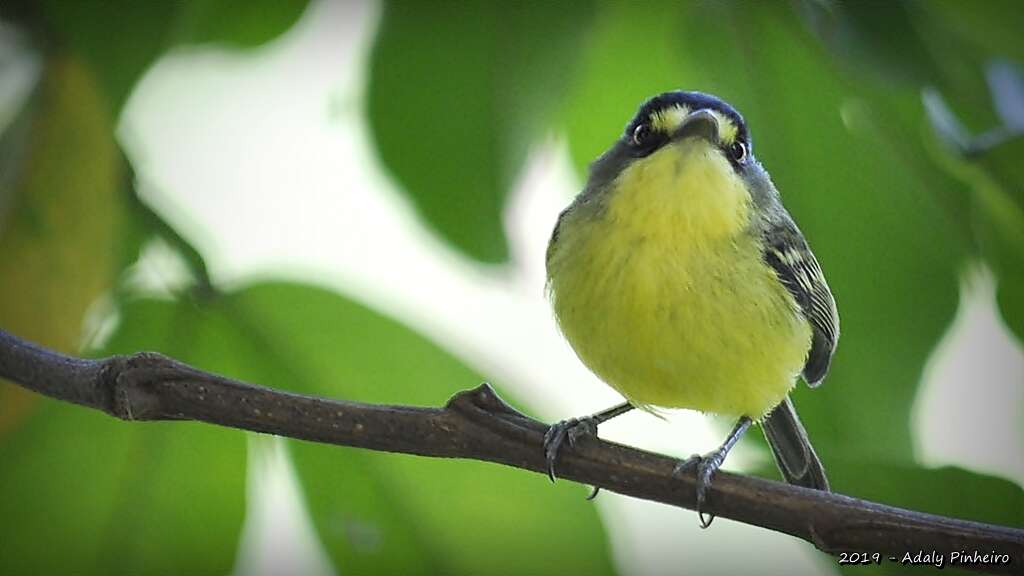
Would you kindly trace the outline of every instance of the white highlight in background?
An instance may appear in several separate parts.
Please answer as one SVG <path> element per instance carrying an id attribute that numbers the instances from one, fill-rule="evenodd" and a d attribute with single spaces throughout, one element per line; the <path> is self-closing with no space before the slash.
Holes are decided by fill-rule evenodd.
<path id="1" fill-rule="evenodd" d="M 935 350 L 925 369 L 923 381 L 914 409 L 916 459 L 928 466 L 958 465 L 984 473 L 999 475 L 1024 485 L 1024 349 L 1011 333 L 999 313 L 996 298 L 996 284 L 992 272 L 982 264 L 974 264 L 962 275 L 959 308 L 952 326 Z"/>

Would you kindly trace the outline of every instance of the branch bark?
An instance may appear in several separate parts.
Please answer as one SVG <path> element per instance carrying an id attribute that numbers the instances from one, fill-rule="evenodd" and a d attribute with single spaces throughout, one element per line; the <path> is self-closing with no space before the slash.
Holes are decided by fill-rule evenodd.
<path id="1" fill-rule="evenodd" d="M 0 330 L 0 376 L 44 395 L 93 408 L 125 420 L 191 420 L 317 442 L 425 456 L 474 459 L 545 473 L 542 439 L 548 426 L 523 415 L 501 400 L 488 384 L 456 394 L 441 408 L 377 405 L 293 394 L 208 373 L 156 353 L 146 353 L 92 360 L 66 356 L 38 346 Z M 720 471 L 712 483 L 705 510 L 723 517 L 796 536 L 835 556 L 842 552 L 880 553 L 885 559 L 919 551 L 952 554 L 1008 555 L 1009 562 L 994 561 L 965 564 L 959 567 L 990 573 L 1024 573 L 1024 530 L 938 516 L 848 497 Z M 638 498 L 694 509 L 695 485 L 693 475 L 673 476 L 675 459 L 592 438 L 583 438 L 572 448 L 566 447 L 560 455 L 558 476 Z"/>

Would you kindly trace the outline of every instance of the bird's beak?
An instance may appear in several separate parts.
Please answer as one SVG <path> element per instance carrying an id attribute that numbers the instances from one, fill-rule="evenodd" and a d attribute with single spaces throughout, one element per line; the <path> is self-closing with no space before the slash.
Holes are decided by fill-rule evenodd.
<path id="1" fill-rule="evenodd" d="M 672 141 L 677 142 L 690 137 L 694 136 L 702 138 L 714 145 L 717 146 L 719 142 L 719 126 L 718 121 L 714 114 L 708 110 L 698 110 L 687 116 L 672 135 Z"/>

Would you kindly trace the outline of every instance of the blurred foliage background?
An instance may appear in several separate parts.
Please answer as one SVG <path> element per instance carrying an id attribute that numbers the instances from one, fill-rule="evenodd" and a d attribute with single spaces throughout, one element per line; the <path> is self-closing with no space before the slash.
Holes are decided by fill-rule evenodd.
<path id="1" fill-rule="evenodd" d="M 504 221 L 511 194 L 531 154 L 553 134 L 564 140 L 580 179 L 645 98 L 672 88 L 698 89 L 720 95 L 746 114 L 757 150 L 822 262 L 841 308 L 843 335 L 828 384 L 816 393 L 798 387 L 795 400 L 838 492 L 940 514 L 1024 526 L 1024 493 L 1015 481 L 957 467 L 927 468 L 916 462 L 912 411 L 926 363 L 957 313 L 962 273 L 979 263 L 993 272 L 1002 322 L 1020 339 L 1024 334 L 1024 12 L 1015 1 L 791 2 L 592 2 L 384 2 L 379 11 L 358 103 L 378 157 L 421 220 L 473 267 L 502 275 L 517 267 Z M 204 47 L 239 53 L 261 49 L 315 9 L 302 1 L 76 2 L 5 0 L 0 9 L 0 328 L 57 349 L 97 355 L 155 349 L 212 371 L 292 390 L 364 401 L 437 405 L 457 390 L 491 379 L 440 343 L 348 294 L 277 277 L 227 287 L 210 278 L 201 242 L 188 238 L 138 193 L 131 151 L 115 130 L 124 105 L 144 74 L 163 56 Z M 238 569 L 253 449 L 245 433 L 190 423 L 130 425 L 0 383 L 0 566 L 2 573 L 227 573 Z M 338 573 L 636 573 L 607 534 L 607 521 L 572 485 L 480 463 L 432 461 L 287 441 L 287 448 L 316 538 Z M 141 255 L 156 244 L 180 258 L 188 281 L 158 296 L 130 281 Z M 964 412 L 949 428 L 985 427 L 985 414 Z M 501 393 L 530 412 L 514 383 L 497 382 Z M 1005 442 L 1020 447 L 1019 425 Z M 777 476 L 769 464 L 756 473 Z"/>

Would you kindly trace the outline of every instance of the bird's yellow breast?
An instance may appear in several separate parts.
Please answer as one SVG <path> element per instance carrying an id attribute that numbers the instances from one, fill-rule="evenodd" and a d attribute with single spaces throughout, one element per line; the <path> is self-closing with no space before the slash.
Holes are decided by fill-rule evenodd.
<path id="1" fill-rule="evenodd" d="M 549 288 L 560 327 L 583 362 L 602 379 L 637 405 L 685 408 L 758 419 L 786 396 L 803 366 L 811 341 L 811 329 L 798 311 L 795 302 L 762 258 L 759 239 L 749 231 L 751 197 L 726 160 L 703 142 L 692 140 L 671 145 L 625 169 L 602 198 L 579 204 L 564 216 L 548 260 Z"/>

